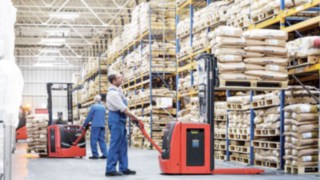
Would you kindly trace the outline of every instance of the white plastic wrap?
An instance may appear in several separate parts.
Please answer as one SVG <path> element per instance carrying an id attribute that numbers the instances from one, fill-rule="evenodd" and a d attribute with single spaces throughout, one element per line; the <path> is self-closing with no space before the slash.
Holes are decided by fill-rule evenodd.
<path id="1" fill-rule="evenodd" d="M 11 124 L 11 121 L 14 127 L 17 127 L 19 122 L 18 118 L 19 116 L 19 108 L 21 104 L 22 100 L 22 98 L 23 86 L 24 82 L 22 74 L 20 70 L 14 61 L 4 60 L 0 60 L 0 95 L 1 93 L 0 100 L 0 119 L 7 123 Z"/>

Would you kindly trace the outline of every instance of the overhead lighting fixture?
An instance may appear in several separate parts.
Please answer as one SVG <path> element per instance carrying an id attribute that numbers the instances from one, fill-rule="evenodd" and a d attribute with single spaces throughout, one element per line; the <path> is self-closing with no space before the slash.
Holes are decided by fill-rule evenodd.
<path id="1" fill-rule="evenodd" d="M 36 63 L 32 66 L 37 67 L 52 67 L 55 66 L 51 63 Z"/>
<path id="2" fill-rule="evenodd" d="M 50 18 L 62 19 L 69 20 L 73 20 L 79 17 L 79 13 L 71 12 L 54 12 L 49 14 Z"/>
<path id="3" fill-rule="evenodd" d="M 42 40 L 41 38 L 41 43 L 65 43 L 66 41 L 66 39 L 62 38 L 43 38 Z"/>
<path id="4" fill-rule="evenodd" d="M 69 34 L 70 33 L 70 29 L 64 28 L 54 28 L 50 29 L 44 31 L 50 36 L 54 36 L 58 34 L 63 34 L 65 36 Z"/>
<path id="5" fill-rule="evenodd" d="M 60 53 L 60 50 L 58 49 L 43 49 L 39 52 L 42 53 Z"/>

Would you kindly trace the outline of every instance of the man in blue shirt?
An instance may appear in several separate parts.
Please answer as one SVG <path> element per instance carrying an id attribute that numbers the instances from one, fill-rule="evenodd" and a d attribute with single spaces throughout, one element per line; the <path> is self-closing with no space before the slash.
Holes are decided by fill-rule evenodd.
<path id="1" fill-rule="evenodd" d="M 105 128 L 106 114 L 106 110 L 105 106 L 101 103 L 101 97 L 102 96 L 98 95 L 94 97 L 95 103 L 95 104 L 91 106 L 90 110 L 85 121 L 83 125 L 84 129 L 91 121 L 91 130 L 90 143 L 92 152 L 92 156 L 88 158 L 91 159 L 106 159 L 107 157 L 107 147 L 105 141 Z M 99 143 L 100 149 L 102 153 L 102 157 L 99 157 L 97 146 L 97 142 Z"/>

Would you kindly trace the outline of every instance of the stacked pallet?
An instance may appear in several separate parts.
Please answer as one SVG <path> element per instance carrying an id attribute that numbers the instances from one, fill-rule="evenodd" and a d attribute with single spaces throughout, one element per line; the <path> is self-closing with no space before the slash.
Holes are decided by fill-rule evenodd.
<path id="1" fill-rule="evenodd" d="M 288 38 L 287 32 L 279 30 L 274 30 L 260 29 L 258 30 L 250 30 L 243 33 L 243 35 L 246 39 L 246 45 L 245 49 L 247 57 L 244 61 L 245 63 L 257 66 L 257 68 L 253 70 L 246 70 L 245 74 L 264 80 L 264 82 L 270 81 L 275 82 L 279 82 L 279 87 L 287 87 L 288 81 L 288 74 L 286 68 L 288 66 L 288 62 L 286 45 L 286 41 Z M 249 58 L 249 54 L 251 55 Z"/>
<path id="2" fill-rule="evenodd" d="M 234 0 L 234 2 L 229 4 L 227 8 L 228 10 L 226 14 L 227 24 L 229 26 L 237 27 L 240 28 L 244 28 L 249 26 L 250 24 L 250 10 L 251 0 Z"/>
<path id="3" fill-rule="evenodd" d="M 184 102 L 185 106 L 185 108 L 184 109 L 179 111 L 177 115 L 178 119 L 178 121 L 191 122 L 201 122 L 200 119 L 199 102 L 199 98 L 197 97 L 189 97 L 191 98 L 186 99 L 188 98 L 183 99 L 186 101 L 189 100 L 188 102 Z"/>
<path id="4" fill-rule="evenodd" d="M 152 3 L 150 2 L 146 3 L 142 3 L 135 7 L 133 11 L 131 22 L 129 24 L 125 25 L 124 29 L 118 37 L 116 37 L 108 47 L 108 51 L 107 52 L 109 58 L 115 56 L 131 43 L 137 40 L 140 35 L 144 35 L 148 31 L 154 35 L 158 35 L 163 33 L 165 31 L 166 35 L 169 36 L 173 34 L 169 33 L 175 29 L 175 13 L 173 7 L 174 3 L 170 0 L 165 0 L 167 1 L 161 3 L 157 2 Z"/>
<path id="5" fill-rule="evenodd" d="M 280 11 L 280 1 L 276 0 L 267 0 L 269 1 L 263 0 L 234 0 L 234 2 L 229 4 L 227 7 L 227 11 L 226 15 L 227 19 L 227 25 L 241 28 L 245 28 L 250 26 L 251 24 L 255 24 L 274 17 L 278 15 Z M 285 0 L 285 7 L 288 8 L 306 3 L 309 0 L 294 0 L 296 1 L 290 0 Z"/>
<path id="6" fill-rule="evenodd" d="M 300 174 L 314 173 L 318 173 L 318 152 L 319 148 L 318 144 L 319 128 L 318 120 L 319 116 L 319 112 L 320 106 L 311 104 L 311 102 L 306 99 L 300 99 L 300 101 L 296 103 L 293 103 L 285 107 L 284 109 L 286 113 L 284 134 L 285 136 L 285 149 L 286 149 L 284 158 L 286 161 L 285 170 L 287 173 Z M 291 93 L 294 92 L 299 91 L 300 97 L 306 97 L 310 96 L 306 93 L 303 93 L 303 88 L 295 87 L 291 89 Z M 319 90 L 312 91 L 313 95 L 319 96 Z"/>
<path id="7" fill-rule="evenodd" d="M 27 152 L 29 153 L 34 152 L 40 155 L 47 155 L 47 133 L 48 119 L 48 115 L 31 115 L 27 116 L 27 121 L 26 128 L 27 126 L 28 140 L 27 138 L 28 145 Z"/>
<path id="8" fill-rule="evenodd" d="M 255 122 L 255 129 L 254 131 L 255 139 L 252 144 L 253 144 L 255 155 L 254 165 L 259 166 L 280 169 L 280 145 L 279 141 L 280 135 L 280 107 L 279 109 L 280 101 L 280 96 L 275 92 L 271 93 L 257 95 L 253 96 L 253 99 L 250 106 L 254 109 L 255 115 L 254 124 Z"/>
<path id="9" fill-rule="evenodd" d="M 264 1 L 258 0 L 255 0 L 251 1 L 251 22 L 254 24 L 258 23 L 263 21 L 274 17 L 280 13 L 280 6 L 281 2 L 277 0 L 272 0 Z M 310 1 L 306 0 L 286 0 L 284 1 L 286 9 L 287 8 L 290 8 L 295 6 L 295 7 L 308 2 Z"/>
<path id="10" fill-rule="evenodd" d="M 180 41 L 180 51 L 181 52 L 177 53 L 177 58 L 182 58 L 189 54 L 192 50 L 192 47 L 190 43 L 190 22 L 190 18 L 186 18 L 185 20 L 181 21 L 177 24 L 177 27 L 176 34 Z"/>
<path id="11" fill-rule="evenodd" d="M 178 84 L 179 91 L 179 95 L 180 93 L 182 97 L 186 97 L 186 96 L 190 95 L 191 92 L 193 92 L 197 93 L 198 91 L 198 74 L 199 73 L 195 72 L 193 74 L 193 85 L 191 79 L 191 75 L 189 73 L 184 76 L 179 78 L 179 86 Z"/>
<path id="12" fill-rule="evenodd" d="M 320 62 L 320 36 L 311 36 L 309 37 L 305 37 L 294 40 L 287 43 L 287 47 L 289 56 L 290 57 L 289 66 L 288 68 L 298 70 L 298 68 L 310 65 L 316 64 Z"/>
<path id="13" fill-rule="evenodd" d="M 175 29 L 175 13 L 174 8 L 174 4 L 173 0 L 166 0 L 160 3 L 155 1 L 156 2 L 150 3 L 141 3 L 140 18 L 140 29 L 141 33 L 143 33 L 149 30 L 149 23 L 151 27 L 155 27 L 156 30 L 167 29 L 165 30 L 172 29 L 171 30 Z M 151 20 L 151 25 L 150 23 Z"/>
<path id="14" fill-rule="evenodd" d="M 94 95 L 101 94 L 105 94 L 103 95 L 107 94 L 108 86 L 108 79 L 106 74 L 101 74 L 99 78 L 99 76 L 96 76 L 93 82 L 94 84 Z M 99 91 L 99 87 L 100 89 L 100 94 Z"/>
<path id="15" fill-rule="evenodd" d="M 248 111 L 250 104 L 250 96 L 240 93 L 235 96 L 227 97 L 227 107 L 229 111 L 228 114 L 229 121 L 228 138 L 230 140 L 229 151 L 233 154 L 230 157 L 230 161 L 246 164 L 250 163 L 249 162 L 250 144 L 250 111 Z"/>
<path id="16" fill-rule="evenodd" d="M 259 87 L 271 87 L 286 88 L 288 83 L 288 74 L 286 69 L 288 61 L 286 48 L 285 47 L 288 36 L 286 32 L 279 30 L 252 30 L 242 33 L 241 29 L 224 26 L 220 26 L 214 31 L 215 38 L 211 41 L 212 48 L 218 60 L 218 65 L 220 85 L 221 87 L 232 86 L 245 86 L 254 88 Z"/>
<path id="17" fill-rule="evenodd" d="M 150 89 L 145 89 L 143 90 L 137 90 L 135 94 L 130 94 L 130 96 L 128 97 L 130 104 L 129 106 L 132 107 L 139 105 L 147 104 L 150 103 Z M 159 88 L 155 89 L 152 89 L 152 93 L 153 97 L 152 102 L 156 104 L 157 98 L 168 97 L 166 98 L 171 98 L 175 97 L 175 92 L 173 92 L 166 88 Z"/>
<path id="18" fill-rule="evenodd" d="M 222 102 L 215 102 L 215 112 L 214 117 L 215 137 L 215 143 L 214 141 L 215 147 L 214 146 L 215 151 L 215 159 L 222 160 L 226 160 L 226 136 L 227 128 L 226 130 L 227 114 L 227 103 L 224 101 L 220 101 Z"/>

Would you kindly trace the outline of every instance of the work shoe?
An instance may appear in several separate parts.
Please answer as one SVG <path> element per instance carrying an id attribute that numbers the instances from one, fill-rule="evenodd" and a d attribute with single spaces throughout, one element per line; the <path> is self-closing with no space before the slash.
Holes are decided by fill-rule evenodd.
<path id="1" fill-rule="evenodd" d="M 100 159 L 98 158 L 100 157 L 92 156 L 90 157 L 89 158 L 89 159 L 94 160 Z"/>
<path id="2" fill-rule="evenodd" d="M 136 173 L 136 171 L 133 171 L 129 169 L 126 169 L 128 170 L 121 172 L 125 175 L 135 175 Z"/>
<path id="3" fill-rule="evenodd" d="M 105 173 L 105 176 L 122 176 L 123 174 L 124 173 L 113 171 L 115 172 L 109 172 Z"/>
<path id="4" fill-rule="evenodd" d="M 104 156 L 102 156 L 98 158 L 102 159 L 106 159 L 108 158 Z"/>

